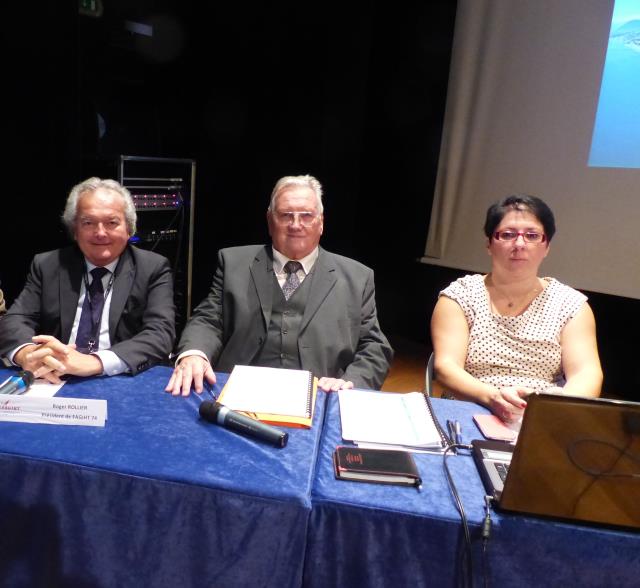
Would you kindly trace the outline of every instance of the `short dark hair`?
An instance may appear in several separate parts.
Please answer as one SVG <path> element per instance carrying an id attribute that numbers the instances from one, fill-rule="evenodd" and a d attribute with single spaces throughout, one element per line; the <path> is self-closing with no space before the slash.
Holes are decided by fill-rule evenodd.
<path id="1" fill-rule="evenodd" d="M 555 220 L 553 213 L 547 204 L 539 198 L 534 196 L 521 194 L 522 195 L 511 195 L 504 198 L 490 206 L 487 211 L 484 227 L 485 234 L 491 241 L 497 227 L 507 213 L 512 210 L 527 211 L 534 215 L 540 222 L 543 226 L 548 243 L 551 241 L 556 231 Z"/>

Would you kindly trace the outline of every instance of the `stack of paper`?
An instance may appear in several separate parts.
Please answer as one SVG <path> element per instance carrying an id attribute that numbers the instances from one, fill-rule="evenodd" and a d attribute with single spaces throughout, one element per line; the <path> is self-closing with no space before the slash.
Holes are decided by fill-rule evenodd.
<path id="1" fill-rule="evenodd" d="M 237 365 L 233 370 L 218 399 L 220 403 L 233 410 L 243 412 L 264 422 L 287 426 L 311 427 L 317 387 L 317 381 L 310 371 Z"/>
<path id="2" fill-rule="evenodd" d="M 343 439 L 353 442 L 360 446 L 384 447 L 400 449 L 442 451 L 446 445 L 446 440 L 432 413 L 427 397 L 420 392 L 402 393 L 391 393 L 357 390 L 340 390 L 339 397 L 342 431 Z"/>

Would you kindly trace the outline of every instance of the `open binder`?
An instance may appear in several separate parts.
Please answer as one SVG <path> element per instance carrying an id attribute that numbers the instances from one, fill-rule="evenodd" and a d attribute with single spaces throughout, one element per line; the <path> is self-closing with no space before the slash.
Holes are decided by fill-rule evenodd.
<path id="1" fill-rule="evenodd" d="M 357 390 L 340 390 L 339 397 L 342 431 L 342 438 L 363 447 L 398 449 L 417 451 L 442 452 L 450 442 L 433 412 L 429 397 L 421 392 L 400 393 Z"/>
<path id="2" fill-rule="evenodd" d="M 311 427 L 317 392 L 317 380 L 310 371 L 251 366 L 236 365 L 230 375 L 218 398 L 218 402 L 233 410 L 245 413 L 249 416 L 270 424 L 307 428 Z"/>

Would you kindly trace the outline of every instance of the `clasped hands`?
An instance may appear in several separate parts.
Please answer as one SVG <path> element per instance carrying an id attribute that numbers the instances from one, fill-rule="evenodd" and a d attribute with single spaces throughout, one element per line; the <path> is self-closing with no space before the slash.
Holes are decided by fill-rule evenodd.
<path id="1" fill-rule="evenodd" d="M 192 385 L 196 393 L 201 394 L 206 381 L 211 386 L 215 384 L 216 380 L 215 374 L 211 365 L 206 359 L 199 355 L 191 355 L 183 357 L 175 368 L 165 389 L 165 391 L 170 393 L 175 396 L 189 396 Z M 342 389 L 349 389 L 355 387 L 352 382 L 337 378 L 323 377 L 318 380 L 318 386 L 326 392 L 335 391 Z"/>
<path id="2" fill-rule="evenodd" d="M 37 335 L 32 338 L 34 345 L 27 345 L 19 350 L 15 355 L 14 362 L 24 369 L 32 372 L 35 378 L 43 378 L 54 384 L 62 384 L 61 376 L 66 375 L 89 376 L 101 374 L 103 370 L 102 362 L 98 356 L 93 354 L 84 354 L 77 351 L 75 344 L 64 344 L 53 336 L 45 335 Z"/>

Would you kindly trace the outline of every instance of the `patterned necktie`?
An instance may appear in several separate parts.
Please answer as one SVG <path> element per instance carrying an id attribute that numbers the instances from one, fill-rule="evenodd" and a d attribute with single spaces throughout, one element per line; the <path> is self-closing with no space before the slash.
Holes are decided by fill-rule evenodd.
<path id="1" fill-rule="evenodd" d="M 95 351 L 99 348 L 99 337 L 102 314 L 105 301 L 102 279 L 109 270 L 103 267 L 95 267 L 91 272 L 93 279 L 86 292 L 79 323 L 76 339 L 76 346 L 77 350 L 83 353 L 88 353 Z"/>
<path id="2" fill-rule="evenodd" d="M 300 284 L 300 281 L 296 272 L 303 268 L 300 262 L 294 261 L 288 261 L 284 267 L 287 277 L 282 289 L 286 300 L 288 300 Z"/>

